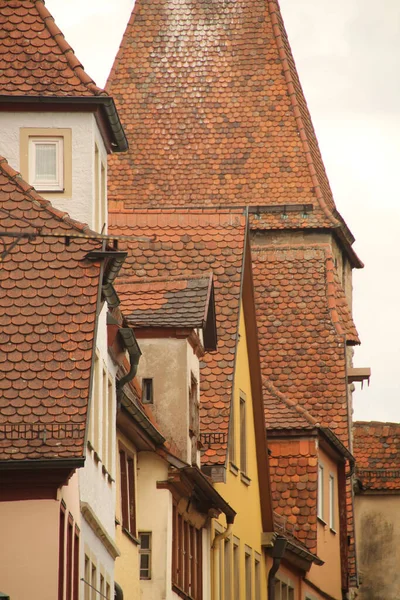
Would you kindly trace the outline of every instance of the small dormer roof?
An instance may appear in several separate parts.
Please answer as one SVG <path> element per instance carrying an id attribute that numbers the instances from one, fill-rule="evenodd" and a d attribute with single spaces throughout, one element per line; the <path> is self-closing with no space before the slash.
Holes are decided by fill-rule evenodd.
<path id="1" fill-rule="evenodd" d="M 66 104 L 71 103 L 94 101 L 93 110 L 100 108 L 111 135 L 109 145 L 115 151 L 123 151 L 127 149 L 127 142 L 113 100 L 103 89 L 98 87 L 85 71 L 83 66 L 66 40 L 45 5 L 44 0 L 0 0 L 0 101 L 2 105 L 8 101 L 25 104 L 40 99 L 43 111 L 49 102 Z"/>
<path id="2" fill-rule="evenodd" d="M 118 291 L 121 302 L 121 308 L 129 324 L 136 328 L 157 328 L 202 329 L 204 333 L 205 345 L 207 350 L 216 350 L 216 327 L 214 303 L 213 280 L 212 273 L 204 275 L 191 277 L 143 279 L 139 281 L 133 281 L 125 280 L 119 284 Z"/>

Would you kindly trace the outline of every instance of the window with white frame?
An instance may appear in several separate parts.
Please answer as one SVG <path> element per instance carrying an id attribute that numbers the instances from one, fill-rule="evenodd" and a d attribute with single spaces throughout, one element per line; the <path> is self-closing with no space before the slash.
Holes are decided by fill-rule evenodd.
<path id="1" fill-rule="evenodd" d="M 333 474 L 330 474 L 329 479 L 329 521 L 330 529 L 335 532 L 335 478 Z"/>
<path id="2" fill-rule="evenodd" d="M 322 464 L 318 464 L 318 510 L 317 515 L 319 519 L 324 520 L 324 469 Z"/>
<path id="3" fill-rule="evenodd" d="M 64 187 L 64 137 L 38 137 L 33 136 L 29 138 L 29 182 L 39 191 L 63 191 Z"/>

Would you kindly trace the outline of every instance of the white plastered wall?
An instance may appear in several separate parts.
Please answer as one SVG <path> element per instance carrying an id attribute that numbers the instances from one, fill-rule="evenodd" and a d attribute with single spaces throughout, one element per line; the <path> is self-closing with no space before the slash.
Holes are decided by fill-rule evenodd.
<path id="1" fill-rule="evenodd" d="M 90 227 L 94 228 L 94 214 L 95 186 L 94 179 L 95 143 L 97 144 L 102 162 L 107 167 L 107 156 L 104 144 L 93 113 L 65 112 L 54 113 L 48 112 L 1 112 L 0 117 L 0 155 L 6 158 L 11 166 L 17 171 L 21 171 L 20 154 L 20 129 L 25 128 L 39 128 L 62 129 L 69 128 L 72 132 L 72 197 L 67 197 L 60 194 L 45 193 L 41 194 L 57 208 L 68 213 L 73 218 L 83 223 L 87 223 Z"/>

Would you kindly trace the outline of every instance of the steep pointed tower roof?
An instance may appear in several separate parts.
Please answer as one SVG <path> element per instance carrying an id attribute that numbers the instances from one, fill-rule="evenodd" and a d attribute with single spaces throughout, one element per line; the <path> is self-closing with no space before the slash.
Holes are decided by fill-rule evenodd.
<path id="1" fill-rule="evenodd" d="M 110 198 L 124 202 L 127 207 L 170 205 L 225 205 L 286 206 L 292 212 L 289 227 L 346 227 L 337 213 L 311 120 L 288 41 L 277 0 L 196 1 L 178 0 L 137 0 L 107 83 L 107 90 L 114 96 L 130 142 L 130 153 L 111 160 Z M 270 216 L 268 226 L 279 225 L 279 220 Z"/>

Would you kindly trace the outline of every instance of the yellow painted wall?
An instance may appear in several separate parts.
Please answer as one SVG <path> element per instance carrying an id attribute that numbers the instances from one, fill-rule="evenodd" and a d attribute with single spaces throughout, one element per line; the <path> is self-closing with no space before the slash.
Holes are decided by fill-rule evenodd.
<path id="1" fill-rule="evenodd" d="M 224 553 L 225 543 L 222 539 L 219 550 L 213 551 L 219 554 L 214 564 L 218 564 L 221 576 L 218 582 L 218 574 L 213 573 L 213 578 L 217 576 L 216 586 L 214 578 L 214 588 L 213 600 L 234 598 L 246 599 L 246 574 L 245 557 L 246 551 L 250 553 L 252 599 L 266 598 L 266 583 L 265 562 L 262 556 L 261 542 L 262 526 L 255 440 L 249 362 L 246 334 L 242 308 L 239 328 L 240 338 L 238 345 L 236 368 L 234 384 L 235 455 L 236 467 L 240 467 L 240 395 L 242 391 L 246 397 L 247 465 L 246 474 L 249 479 L 248 483 L 244 482 L 240 469 L 234 470 L 230 463 L 227 469 L 226 482 L 215 484 L 217 491 L 227 500 L 237 513 L 230 538 L 230 551 L 229 567 L 227 571 Z M 258 557 L 260 562 L 259 569 L 260 595 L 256 594 L 256 584 L 255 561 Z M 238 570 L 233 562 L 233 543 L 238 545 Z M 219 517 L 219 530 L 226 529 L 225 517 Z M 228 573 L 230 583 L 225 581 L 224 571 Z"/>
<path id="2" fill-rule="evenodd" d="M 135 471 L 137 468 L 137 461 L 136 450 L 133 444 L 122 434 L 117 429 L 117 446 L 116 451 L 117 461 L 116 484 L 116 518 L 119 523 L 116 527 L 116 544 L 121 554 L 116 560 L 115 565 L 115 581 L 122 587 L 124 594 L 124 598 L 140 598 L 139 562 L 139 547 L 122 529 L 121 497 L 120 488 L 119 442 L 126 448 L 135 458 Z M 137 506 L 137 489 L 136 491 L 136 508 Z"/>

